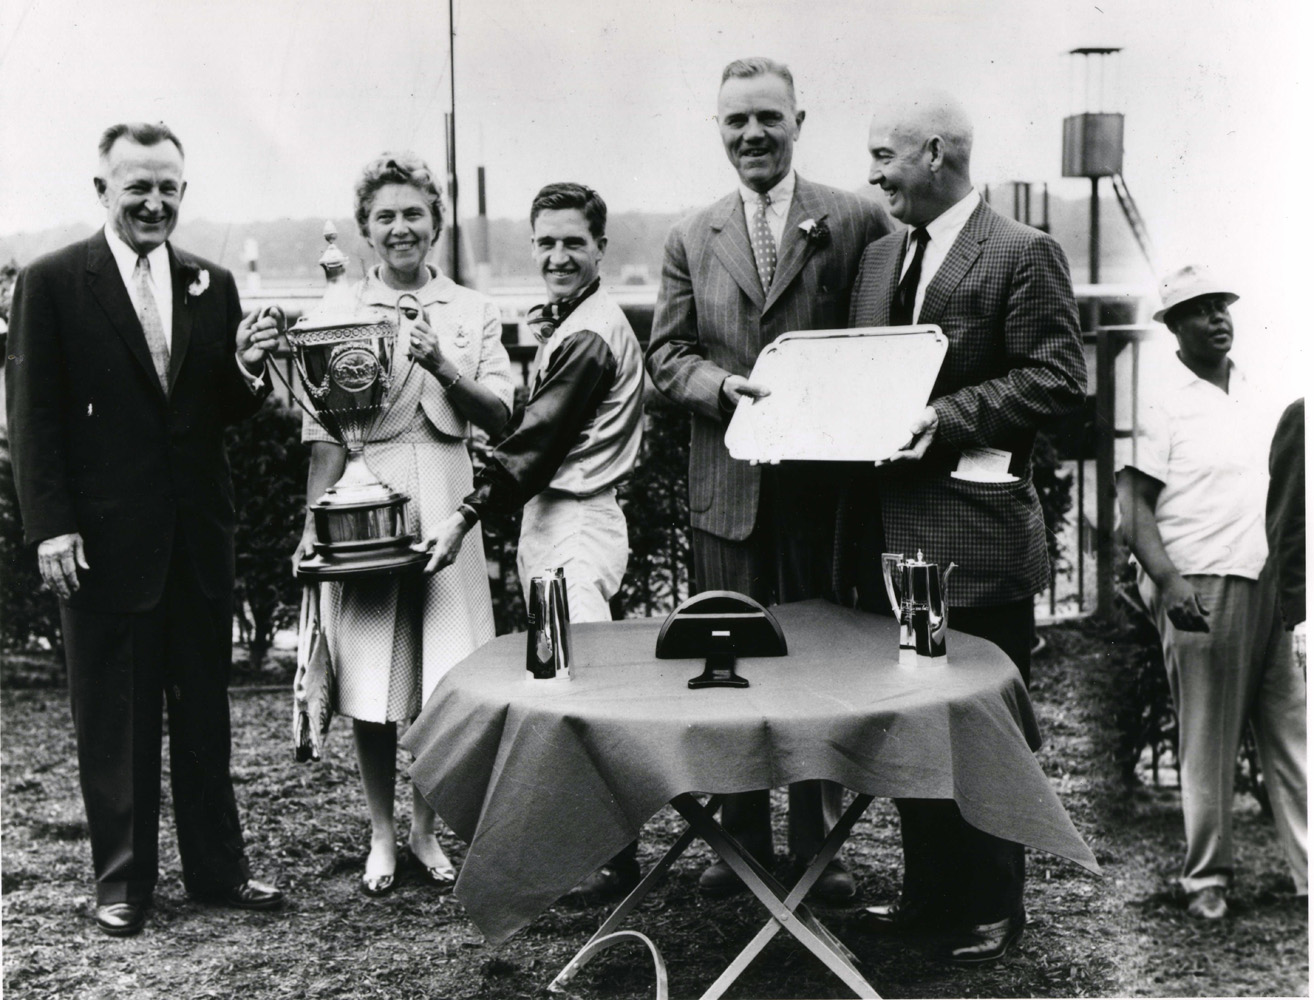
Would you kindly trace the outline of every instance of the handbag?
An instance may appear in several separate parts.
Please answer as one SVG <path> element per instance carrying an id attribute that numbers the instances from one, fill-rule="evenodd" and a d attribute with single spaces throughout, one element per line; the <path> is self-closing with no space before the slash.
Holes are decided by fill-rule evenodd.
<path id="1" fill-rule="evenodd" d="M 320 586 L 309 582 L 303 588 L 298 634 L 297 667 L 293 685 L 293 746 L 297 762 L 319 761 L 332 717 L 336 691 L 336 676 L 320 614 Z"/>

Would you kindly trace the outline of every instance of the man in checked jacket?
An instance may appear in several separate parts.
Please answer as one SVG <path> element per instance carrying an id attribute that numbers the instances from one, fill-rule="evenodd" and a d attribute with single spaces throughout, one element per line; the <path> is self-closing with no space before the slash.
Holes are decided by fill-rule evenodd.
<path id="1" fill-rule="evenodd" d="M 880 552 L 923 553 L 928 562 L 959 565 L 948 586 L 949 626 L 996 642 L 1028 680 L 1034 621 L 1033 599 L 1049 583 L 1044 521 L 1032 480 L 1030 456 L 1037 428 L 1080 407 L 1086 379 L 1074 296 L 1065 255 L 1052 237 L 992 212 L 970 181 L 971 123 L 956 101 L 934 93 L 899 102 L 874 116 L 870 133 L 870 182 L 885 191 L 892 214 L 910 228 L 870 244 L 863 256 L 851 300 L 851 326 L 937 324 L 950 341 L 928 405 L 910 427 L 911 441 L 882 468 L 863 470 L 851 495 L 866 500 L 856 512 L 860 604 L 888 608 L 880 575 Z M 996 839 L 968 825 L 951 799 L 898 800 L 906 860 L 901 902 L 869 909 L 871 923 L 880 930 L 943 932 L 953 961 L 973 964 L 998 959 L 1020 935 L 1025 922 L 1023 903 L 1024 857 L 1021 845 Z"/>

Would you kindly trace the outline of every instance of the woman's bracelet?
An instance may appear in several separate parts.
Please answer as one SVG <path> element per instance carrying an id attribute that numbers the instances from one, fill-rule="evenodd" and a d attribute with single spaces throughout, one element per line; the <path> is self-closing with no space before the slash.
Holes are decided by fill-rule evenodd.
<path id="1" fill-rule="evenodd" d="M 449 390 L 461 381 L 463 374 L 458 370 L 456 376 L 449 381 L 444 381 L 441 376 L 436 373 L 434 374 L 443 390 Z"/>

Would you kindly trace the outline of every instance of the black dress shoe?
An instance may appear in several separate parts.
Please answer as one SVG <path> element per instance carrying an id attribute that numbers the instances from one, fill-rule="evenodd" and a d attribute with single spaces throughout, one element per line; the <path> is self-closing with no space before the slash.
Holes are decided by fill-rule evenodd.
<path id="1" fill-rule="evenodd" d="M 808 898 L 813 901 L 832 906 L 843 906 L 853 903 L 857 897 L 857 889 L 855 880 L 840 861 L 832 859 L 827 865 L 808 893 Z"/>
<path id="2" fill-rule="evenodd" d="M 582 906 L 593 906 L 616 902 L 626 897 L 640 882 L 640 872 L 637 863 L 627 865 L 607 863 L 585 878 L 564 897 L 567 902 Z"/>
<path id="3" fill-rule="evenodd" d="M 965 931 L 951 946 L 950 958 L 955 964 L 972 965 L 995 961 L 1003 957 L 1009 949 L 1021 936 L 1026 922 L 1025 913 L 1020 913 L 999 921 L 974 926 Z"/>
<path id="4" fill-rule="evenodd" d="M 283 893 L 274 887 L 252 879 L 247 880 L 229 888 L 216 896 L 217 901 L 236 908 L 252 910 L 272 910 L 281 907 L 284 901 Z"/>
<path id="5" fill-rule="evenodd" d="M 700 873 L 698 885 L 700 890 L 704 895 L 714 898 L 726 898 L 746 890 L 746 885 L 724 860 L 719 859 Z"/>
<path id="6" fill-rule="evenodd" d="M 99 929 L 107 935 L 121 937 L 134 935 L 143 929 L 148 907 L 147 902 L 120 902 L 100 905 L 96 908 L 95 917 Z"/>
<path id="7" fill-rule="evenodd" d="M 926 935 L 945 932 L 947 923 L 943 914 L 924 904 L 913 902 L 896 901 L 892 903 L 878 904 L 864 908 L 858 920 L 857 928 L 871 934 L 887 936 L 910 935 Z"/>
<path id="8" fill-rule="evenodd" d="M 747 886 L 724 860 L 719 859 L 701 873 L 698 884 L 701 892 L 710 898 L 725 898 L 746 891 Z M 754 852 L 753 856 L 764 869 L 771 872 L 775 862 L 774 853 L 760 855 Z"/>

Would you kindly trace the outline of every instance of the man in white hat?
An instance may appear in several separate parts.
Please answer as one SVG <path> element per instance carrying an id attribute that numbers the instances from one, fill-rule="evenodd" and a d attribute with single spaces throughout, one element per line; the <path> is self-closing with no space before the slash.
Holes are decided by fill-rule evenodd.
<path id="1" fill-rule="evenodd" d="M 1179 759 L 1187 848 L 1181 881 L 1192 917 L 1213 921 L 1227 914 L 1226 892 L 1233 870 L 1231 810 L 1236 757 L 1244 725 L 1252 723 L 1279 838 L 1299 894 L 1307 894 L 1306 745 L 1306 683 L 1292 656 L 1291 637 L 1282 627 L 1265 530 L 1268 451 L 1279 411 L 1228 357 L 1234 339 L 1229 307 L 1239 297 L 1201 268 L 1190 265 L 1168 275 L 1161 284 L 1163 308 L 1153 315 L 1176 336 L 1179 348 L 1164 377 L 1144 391 L 1135 434 L 1120 462 L 1118 489 L 1124 529 L 1136 565 L 1139 590 L 1159 629 L 1179 731 Z"/>

